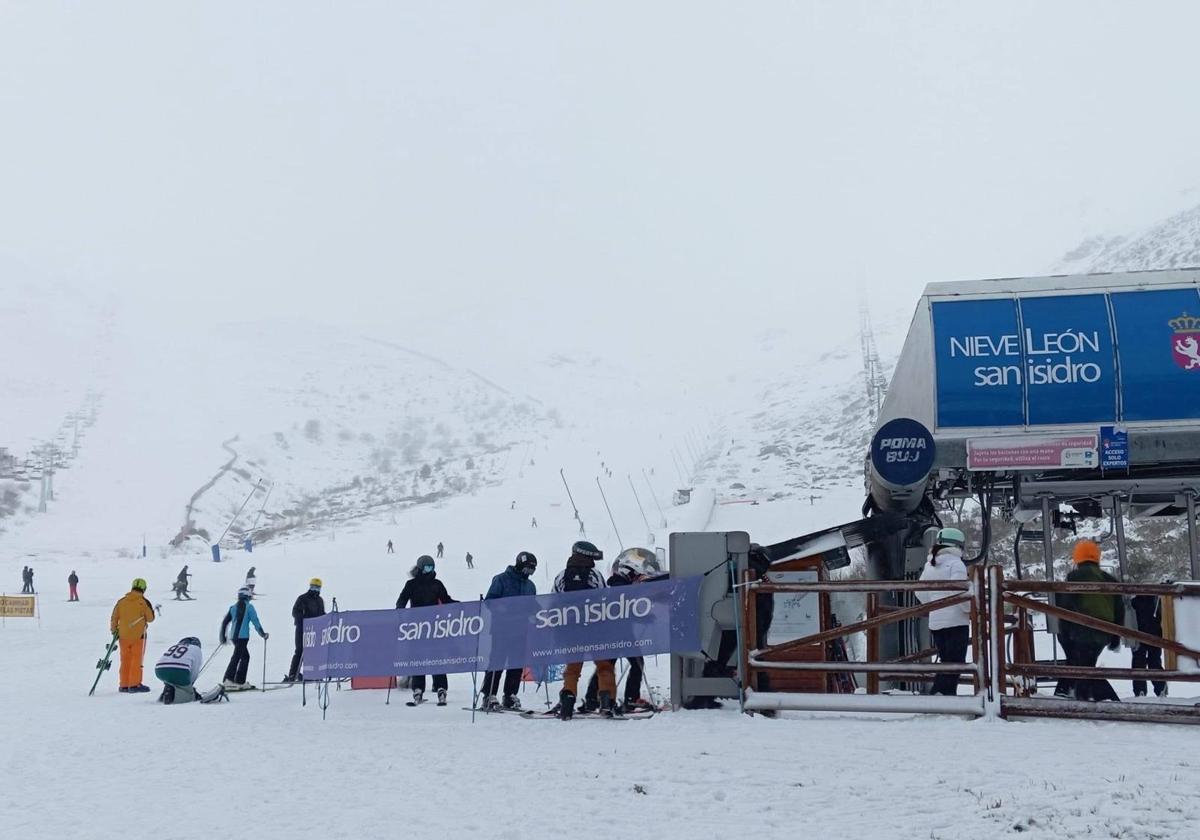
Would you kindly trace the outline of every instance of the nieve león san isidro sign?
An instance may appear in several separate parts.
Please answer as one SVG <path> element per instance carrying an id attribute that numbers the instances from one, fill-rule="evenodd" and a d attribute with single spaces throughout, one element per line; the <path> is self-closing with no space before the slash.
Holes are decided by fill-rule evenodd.
<path id="1" fill-rule="evenodd" d="M 937 422 L 938 428 L 1094 424 L 1144 420 L 1170 421 L 1200 418 L 1200 316 L 1200 292 L 1195 287 L 1163 290 L 934 301 L 931 306 L 936 376 Z"/>

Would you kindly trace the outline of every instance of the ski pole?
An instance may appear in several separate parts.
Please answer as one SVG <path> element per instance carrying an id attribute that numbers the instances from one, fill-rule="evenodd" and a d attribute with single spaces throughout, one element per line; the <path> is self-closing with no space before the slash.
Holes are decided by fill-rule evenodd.
<path id="1" fill-rule="evenodd" d="M 220 642 L 213 652 L 209 656 L 198 673 L 196 679 L 198 680 L 219 652 L 225 645 L 225 642 Z"/>
<path id="2" fill-rule="evenodd" d="M 263 658 L 263 673 L 261 685 L 261 690 L 265 692 L 266 688 L 267 664 L 267 636 L 263 635 L 263 642 L 264 649 Z"/>
<path id="3" fill-rule="evenodd" d="M 473 661 L 472 680 L 473 691 L 472 706 L 472 723 L 475 723 L 476 707 L 478 703 L 477 674 L 479 655 L 480 640 L 482 635 L 482 631 L 477 635 L 475 657 Z M 479 612 L 482 619 L 483 594 L 479 594 Z"/>

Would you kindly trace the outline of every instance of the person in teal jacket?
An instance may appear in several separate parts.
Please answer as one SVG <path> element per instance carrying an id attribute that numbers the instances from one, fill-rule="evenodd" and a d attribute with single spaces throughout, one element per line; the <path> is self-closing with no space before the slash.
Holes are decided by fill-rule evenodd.
<path id="1" fill-rule="evenodd" d="M 234 652 L 225 672 L 223 685 L 227 691 L 254 690 L 254 686 L 245 684 L 250 660 L 248 645 L 251 624 L 265 641 L 270 635 L 263 630 L 255 608 L 250 602 L 252 594 L 248 587 L 243 586 L 238 593 L 238 600 L 227 612 L 222 622 L 219 637 L 222 644 L 232 639 Z"/>

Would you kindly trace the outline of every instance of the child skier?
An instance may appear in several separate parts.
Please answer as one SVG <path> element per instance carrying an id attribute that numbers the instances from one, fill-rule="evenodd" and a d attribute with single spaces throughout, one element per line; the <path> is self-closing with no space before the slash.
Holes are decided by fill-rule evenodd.
<path id="1" fill-rule="evenodd" d="M 553 591 L 557 593 L 607 588 L 602 574 L 595 569 L 596 562 L 603 559 L 603 553 L 591 542 L 581 540 L 574 543 L 565 569 L 555 579 Z M 621 709 L 613 705 L 616 692 L 614 665 L 612 660 L 601 660 L 596 662 L 599 691 L 600 713 L 609 716 L 621 716 Z M 574 662 L 567 665 L 564 674 L 564 687 L 560 692 L 559 716 L 563 720 L 569 720 L 573 716 L 580 674 L 583 666 L 583 662 Z"/>
<path id="2" fill-rule="evenodd" d="M 150 692 L 150 688 L 142 684 L 144 651 L 147 625 L 155 620 L 155 610 L 145 596 L 147 584 L 143 578 L 135 578 L 132 583 L 130 591 L 115 604 L 110 620 L 110 631 L 118 636 L 120 649 L 120 693 L 135 693 Z"/>
<path id="3" fill-rule="evenodd" d="M 155 665 L 155 677 L 165 684 L 158 701 L 167 704 L 190 702 L 199 699 L 194 685 L 202 666 L 201 642 L 195 637 L 185 637 L 165 651 Z"/>
<path id="4" fill-rule="evenodd" d="M 254 606 L 250 602 L 252 592 L 245 586 L 238 590 L 237 602 L 227 611 L 221 625 L 219 636 L 222 645 L 232 638 L 234 652 L 225 672 L 223 686 L 228 691 L 253 690 L 255 686 L 246 684 L 246 679 L 250 658 L 248 648 L 250 627 L 253 626 L 264 640 L 269 639 L 269 634 L 263 630 Z"/>
<path id="5" fill-rule="evenodd" d="M 518 554 L 513 564 L 494 577 L 484 600 L 508 597 L 536 595 L 536 587 L 531 578 L 537 567 L 537 559 L 532 553 L 523 551 Z M 516 711 L 520 710 L 520 703 L 516 695 L 524 669 L 518 666 L 504 672 L 503 698 L 502 705 L 497 702 L 496 692 L 500 682 L 501 671 L 488 671 L 484 677 L 482 708 L 491 711 L 501 708 Z"/>
<path id="6" fill-rule="evenodd" d="M 436 578 L 436 568 L 434 559 L 427 555 L 421 555 L 410 573 L 410 578 L 405 584 L 396 603 L 397 609 L 457 603 L 455 599 L 451 598 L 442 582 Z M 439 707 L 446 705 L 448 682 L 446 674 L 434 674 L 433 679 L 433 687 L 437 694 Z M 414 705 L 422 702 L 426 683 L 424 674 L 411 677 Z"/>

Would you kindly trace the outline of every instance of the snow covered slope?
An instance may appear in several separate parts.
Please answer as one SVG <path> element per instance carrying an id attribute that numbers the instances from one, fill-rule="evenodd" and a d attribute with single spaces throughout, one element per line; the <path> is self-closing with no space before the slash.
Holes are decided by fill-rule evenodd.
<path id="1" fill-rule="evenodd" d="M 1177 213 L 1140 231 L 1128 234 L 1098 235 L 1087 239 L 1063 257 L 1059 264 L 1054 267 L 1053 273 L 1089 273 L 1168 269 L 1200 266 L 1200 204 Z"/>

